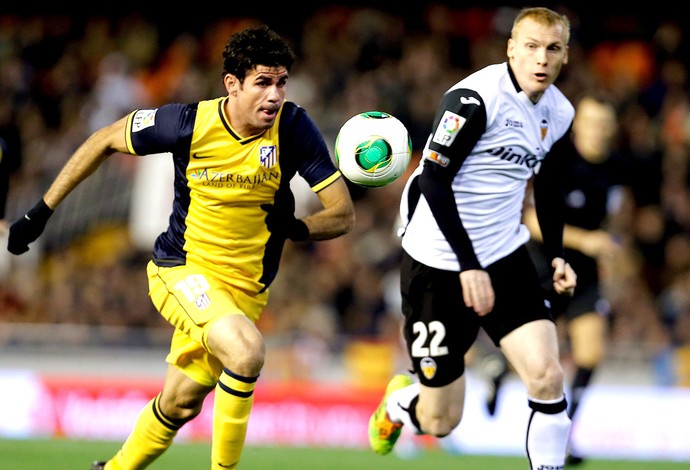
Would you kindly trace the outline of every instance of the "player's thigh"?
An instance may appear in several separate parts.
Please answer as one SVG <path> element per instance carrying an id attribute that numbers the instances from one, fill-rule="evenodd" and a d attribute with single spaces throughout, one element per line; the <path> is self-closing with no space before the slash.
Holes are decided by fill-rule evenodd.
<path id="1" fill-rule="evenodd" d="M 154 305 L 162 316 L 176 328 L 172 338 L 170 352 L 166 358 L 167 362 L 177 367 L 188 377 L 207 387 L 216 383 L 223 367 L 221 360 L 213 354 L 213 349 L 209 347 L 208 340 L 209 333 L 217 321 L 229 316 L 245 318 L 246 323 L 253 323 L 259 316 L 266 302 L 267 294 L 250 296 L 220 280 L 211 272 L 195 265 L 186 265 L 167 268 L 157 266 L 151 261 L 147 267 L 149 282 L 149 294 Z"/>
<path id="2" fill-rule="evenodd" d="M 405 254 L 401 263 L 401 279 L 402 309 L 405 319 L 403 327 L 404 336 L 414 371 L 418 376 L 421 384 L 428 387 L 442 387 L 454 381 L 464 373 L 465 367 L 464 357 L 476 338 L 479 330 L 479 322 L 476 314 L 464 305 L 458 273 L 440 270 L 423 265 Z"/>
<path id="3" fill-rule="evenodd" d="M 562 372 L 559 359 L 558 339 L 555 324 L 550 320 L 543 319 L 524 324 L 503 337 L 500 342 L 500 347 L 504 354 L 528 388 L 534 387 L 539 388 L 544 387 L 551 388 L 554 382 L 562 385 Z"/>
<path id="4" fill-rule="evenodd" d="M 605 346 L 607 327 L 606 318 L 598 312 L 589 312 L 577 316 L 571 319 L 568 324 L 568 332 L 570 339 L 573 358 L 576 364 L 583 367 L 592 368 L 598 364 L 602 359 L 605 351 Z"/>
<path id="5" fill-rule="evenodd" d="M 221 362 L 227 368 L 240 375 L 251 376 L 258 374 L 263 364 L 265 353 L 265 346 L 263 337 L 254 324 L 245 315 L 226 315 L 215 320 L 209 328 L 208 335 L 208 348 Z"/>
<path id="6" fill-rule="evenodd" d="M 493 310 L 488 314 L 479 318 L 482 327 L 497 347 L 503 338 L 515 330 L 529 323 L 541 320 L 547 320 L 552 321 L 552 316 L 546 302 L 546 293 L 539 283 L 539 276 L 526 247 L 522 246 L 507 256 L 497 261 L 486 268 L 490 276 L 495 295 L 495 302 Z"/>
<path id="7" fill-rule="evenodd" d="M 149 280 L 149 294 L 154 305 L 162 316 L 176 328 L 189 336 L 195 341 L 206 347 L 206 326 L 223 316 L 235 314 L 254 315 L 253 307 L 247 306 L 243 309 L 238 303 L 238 292 L 234 292 L 227 284 L 221 281 L 210 272 L 196 265 L 186 265 L 171 267 L 160 267 L 151 262 L 147 265 L 147 272 Z"/>

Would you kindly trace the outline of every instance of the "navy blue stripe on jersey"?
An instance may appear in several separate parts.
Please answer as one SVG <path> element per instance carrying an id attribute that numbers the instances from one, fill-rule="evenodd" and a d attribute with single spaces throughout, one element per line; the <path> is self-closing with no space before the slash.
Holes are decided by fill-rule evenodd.
<path id="1" fill-rule="evenodd" d="M 138 155 L 142 155 L 171 152 L 174 163 L 174 201 L 168 229 L 157 238 L 154 245 L 153 257 L 157 265 L 164 267 L 174 266 L 184 264 L 186 259 L 186 253 L 183 249 L 186 226 L 185 222 L 190 204 L 190 193 L 186 173 L 197 110 L 197 103 L 187 105 L 177 104 L 168 104 L 160 107 L 156 112 L 156 125 L 132 133 L 132 145 Z"/>
<path id="2" fill-rule="evenodd" d="M 289 175 L 288 179 L 292 178 L 295 169 L 306 180 L 309 186 L 313 188 L 329 178 L 338 171 L 329 153 L 328 147 L 319 130 L 303 108 L 291 102 L 286 102 L 283 108 L 279 130 L 281 154 L 289 156 L 281 159 L 281 167 L 285 175 Z M 323 158 L 313 158 L 314 154 Z"/>
<path id="3" fill-rule="evenodd" d="M 279 128 L 280 150 L 280 160 L 282 175 L 280 186 L 276 194 L 274 208 L 288 208 L 294 214 L 294 198 L 290 189 L 290 182 L 297 172 L 306 180 L 310 187 L 314 187 L 334 174 L 337 170 L 329 156 L 329 152 L 321 133 L 302 108 L 291 102 L 286 102 L 283 107 Z M 277 274 L 284 243 L 284 239 L 271 235 L 266 245 L 262 274 L 260 281 L 264 286 L 262 292 L 269 287 Z M 281 203 L 283 198 L 293 198 L 292 203 Z M 321 155 L 329 158 L 306 158 L 313 155 Z"/>

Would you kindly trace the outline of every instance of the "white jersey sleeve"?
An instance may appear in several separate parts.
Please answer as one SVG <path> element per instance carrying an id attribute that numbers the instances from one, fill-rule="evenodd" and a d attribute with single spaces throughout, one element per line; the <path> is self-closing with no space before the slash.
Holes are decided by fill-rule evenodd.
<path id="1" fill-rule="evenodd" d="M 459 271 L 474 257 L 482 268 L 508 255 L 529 239 L 529 232 L 521 222 L 523 202 L 527 181 L 539 171 L 542 162 L 554 145 L 569 130 L 574 114 L 574 108 L 563 94 L 553 85 L 548 88 L 538 103 L 533 103 L 519 88 L 506 62 L 489 66 L 472 74 L 449 89 L 441 102 L 420 163 L 406 183 L 400 207 L 404 228 L 402 232 L 402 246 L 412 257 L 425 264 L 439 269 Z M 434 207 L 436 199 L 420 188 L 420 178 L 426 165 L 443 176 L 433 181 L 436 185 L 448 185 L 460 224 L 447 223 L 454 215 Z M 465 231 L 468 242 L 463 242 L 464 234 L 458 235 L 457 231 Z M 482 111 L 467 114 L 473 106 Z M 479 121 L 484 129 L 476 129 Z"/>

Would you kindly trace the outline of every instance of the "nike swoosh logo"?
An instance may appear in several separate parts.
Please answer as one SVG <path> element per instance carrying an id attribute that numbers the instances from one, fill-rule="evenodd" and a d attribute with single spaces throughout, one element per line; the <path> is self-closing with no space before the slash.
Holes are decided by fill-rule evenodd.
<path id="1" fill-rule="evenodd" d="M 212 155 L 208 156 L 203 156 L 195 153 L 191 156 L 196 159 L 203 159 L 210 158 L 214 157 Z"/>
<path id="2" fill-rule="evenodd" d="M 28 214 L 25 214 L 24 217 L 26 220 L 31 221 L 30 216 L 29 218 Z"/>
<path id="3" fill-rule="evenodd" d="M 470 98 L 464 97 L 460 97 L 460 102 L 463 104 L 474 104 L 478 106 L 480 105 L 480 103 L 478 99 L 474 97 L 468 97 Z"/>

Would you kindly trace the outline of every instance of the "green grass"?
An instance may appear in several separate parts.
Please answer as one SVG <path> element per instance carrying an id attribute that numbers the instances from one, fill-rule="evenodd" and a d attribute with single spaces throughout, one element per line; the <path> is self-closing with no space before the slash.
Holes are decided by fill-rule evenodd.
<path id="1" fill-rule="evenodd" d="M 507 457 L 464 455 L 453 455 L 437 450 L 426 450 L 409 459 L 402 459 L 395 454 L 383 457 L 366 450 L 352 449 L 250 447 L 245 450 L 240 469 L 264 470 L 356 470 L 360 469 L 383 470 L 432 470 L 436 469 L 499 470 L 527 470 L 527 460 L 520 457 Z M 0 440 L 0 468 L 10 470 L 89 470 L 91 461 L 109 456 L 117 450 L 119 443 L 95 441 L 63 440 Z M 210 468 L 209 443 L 176 443 L 149 468 L 153 470 L 206 470 Z M 690 470 L 690 462 L 672 462 L 589 460 L 575 468 L 580 470 Z"/>

